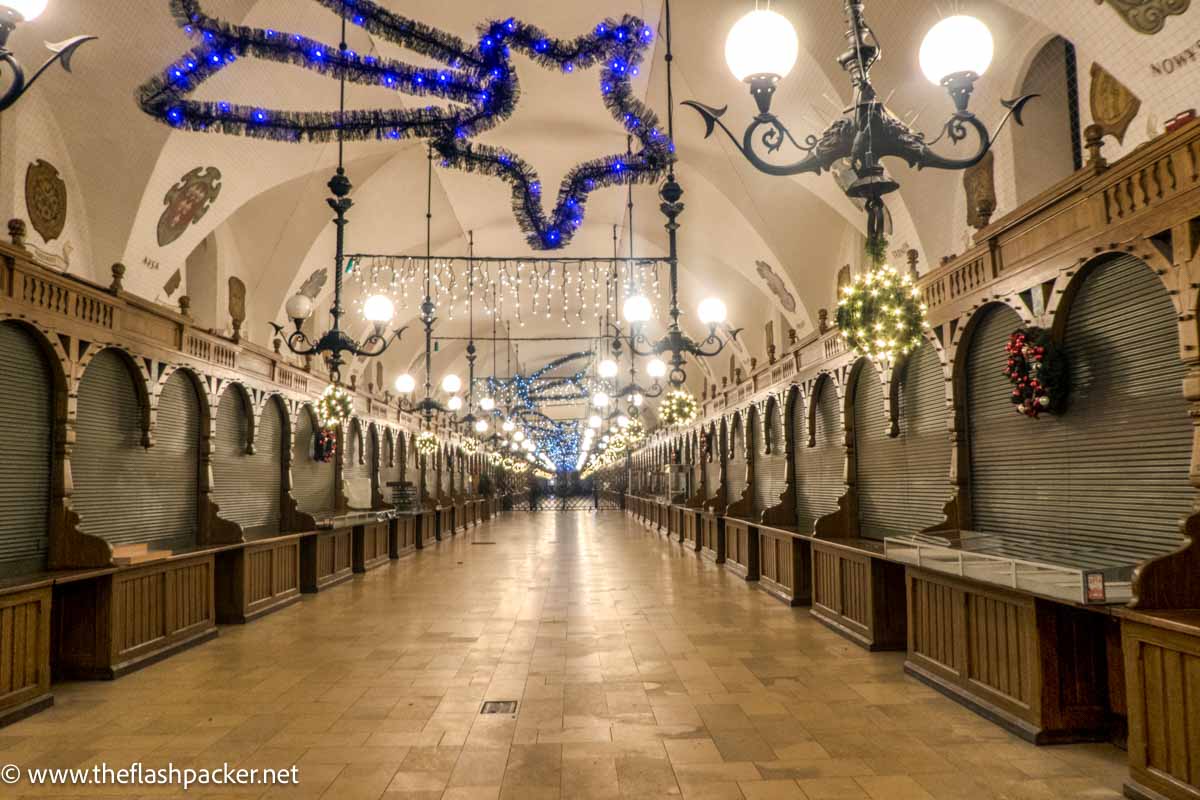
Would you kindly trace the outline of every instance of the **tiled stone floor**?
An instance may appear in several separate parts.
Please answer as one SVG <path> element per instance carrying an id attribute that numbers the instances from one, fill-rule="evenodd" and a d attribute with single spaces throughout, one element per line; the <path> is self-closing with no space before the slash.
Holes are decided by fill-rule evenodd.
<path id="1" fill-rule="evenodd" d="M 1124 755 L 1108 744 L 1034 748 L 903 675 L 901 654 L 868 654 L 813 622 L 805 609 L 793 609 L 615 512 L 511 515 L 242 628 L 223 628 L 218 639 L 116 682 L 59 685 L 54 709 L 0 731 L 0 763 L 33 767 L 133 763 L 186 766 L 299 767 L 299 787 L 192 788 L 188 796 L 449 800 L 639 798 L 943 800 L 1117 798 L 1125 770 Z M 0 797 L 92 796 L 82 789 L 35 787 L 0 787 Z M 94 793 L 123 798 L 180 794 L 178 787 L 107 787 Z M 521 700 L 516 716 L 480 716 L 484 699 Z"/>

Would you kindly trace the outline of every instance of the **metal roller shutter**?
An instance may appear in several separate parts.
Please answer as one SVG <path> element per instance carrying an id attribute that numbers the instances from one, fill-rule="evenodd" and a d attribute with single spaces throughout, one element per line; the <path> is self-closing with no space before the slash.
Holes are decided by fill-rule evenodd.
<path id="1" fill-rule="evenodd" d="M 1002 373 L 1007 337 L 1019 325 L 1013 312 L 994 311 L 981 324 L 971 348 L 969 407 L 971 427 L 974 528 L 1034 537 L 1048 560 L 1077 557 L 1097 566 L 1128 564 L 1175 549 L 1181 541 L 1180 520 L 1190 513 L 1195 494 L 1188 481 L 1193 426 L 1180 388 L 1187 368 L 1179 361 L 1176 318 L 1172 303 L 1156 276 L 1138 259 L 1122 255 L 1095 267 L 1086 277 L 1069 311 L 1065 342 L 1070 368 L 1071 394 L 1066 414 L 1033 421 L 1015 413 L 1009 401 L 1010 387 Z"/>
<path id="2" fill-rule="evenodd" d="M 807 447 L 807 439 L 800 439 L 796 448 L 798 459 L 798 509 L 801 529 L 807 529 L 820 517 L 838 510 L 837 500 L 845 493 L 845 457 L 844 438 L 838 405 L 837 391 L 830 379 L 822 379 L 816 400 L 817 405 L 815 447 Z"/>
<path id="3" fill-rule="evenodd" d="M 706 500 L 716 497 L 720 484 L 720 463 L 717 434 L 714 432 L 710 434 L 707 459 L 704 465 L 704 473 Z"/>
<path id="4" fill-rule="evenodd" d="M 859 366 L 855 384 L 853 405 L 857 476 L 857 486 L 861 535 L 868 538 L 882 538 L 887 535 L 916 532 L 908 515 L 906 444 L 904 437 L 889 438 L 890 425 L 885 413 L 883 388 L 878 374 L 871 364 L 864 363 Z"/>
<path id="5" fill-rule="evenodd" d="M 310 513 L 332 512 L 335 502 L 335 466 L 333 462 L 318 462 L 313 459 L 315 440 L 317 429 L 313 415 L 307 407 L 299 412 L 292 461 L 293 496 L 300 510 Z"/>
<path id="6" fill-rule="evenodd" d="M 944 518 L 944 508 L 952 493 L 950 485 L 951 447 L 948 425 L 945 376 L 936 348 L 932 343 L 926 342 L 911 356 L 902 378 L 900 420 L 907 466 L 906 472 L 908 496 L 907 511 L 910 530 L 919 530 L 941 523 Z"/>
<path id="7" fill-rule="evenodd" d="M 348 429 L 348 434 L 346 444 L 346 457 L 343 467 L 343 474 L 346 481 L 364 479 L 369 479 L 368 465 L 359 462 L 365 461 L 365 457 L 361 458 L 367 435 L 358 419 L 354 419 Z"/>
<path id="8" fill-rule="evenodd" d="M 194 388 L 185 375 L 174 375 L 164 387 L 159 404 L 154 448 L 143 448 L 142 414 L 132 375 L 121 356 L 112 350 L 99 353 L 88 366 L 79 385 L 76 449 L 71 463 L 75 489 L 71 503 L 81 518 L 81 529 L 117 545 L 146 544 L 169 547 L 193 542 L 196 528 L 197 446 L 199 435 L 199 402 Z"/>
<path id="9" fill-rule="evenodd" d="M 767 412 L 767 437 L 758 436 L 765 441 L 756 445 L 757 460 L 755 474 L 755 511 L 761 512 L 772 508 L 779 504 L 781 496 L 786 488 L 787 455 L 783 427 L 783 411 L 775 404 L 771 404 Z M 770 454 L 767 454 L 766 441 L 770 443 Z"/>
<path id="10" fill-rule="evenodd" d="M 7 437 L 0 465 L 0 574 L 16 574 L 39 571 L 45 568 L 50 497 L 53 412 L 53 387 L 49 365 L 43 353 L 31 334 L 13 324 L 0 323 L 0 425 L 5 431 L 21 433 Z"/>
<path id="11" fill-rule="evenodd" d="M 726 503 L 731 504 L 740 500 L 747 486 L 748 470 L 748 464 L 745 458 L 744 441 L 744 433 L 740 420 L 732 429 L 726 468 L 727 481 L 726 490 Z"/>
<path id="12" fill-rule="evenodd" d="M 212 466 L 214 479 L 213 498 L 220 508 L 219 513 L 222 518 L 237 523 L 246 531 L 277 531 L 280 525 L 283 425 L 282 413 L 277 400 L 270 400 L 263 411 L 255 439 L 255 455 L 246 454 L 249 409 L 241 392 L 231 387 L 221 399 L 217 414 L 216 433 L 212 449 Z"/>

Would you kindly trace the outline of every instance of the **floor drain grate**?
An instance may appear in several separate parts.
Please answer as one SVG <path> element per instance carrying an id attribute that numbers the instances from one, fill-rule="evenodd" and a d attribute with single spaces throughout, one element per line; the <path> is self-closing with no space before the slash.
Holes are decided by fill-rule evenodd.
<path id="1" fill-rule="evenodd" d="M 515 714 L 517 710 L 518 701 L 487 701 L 482 704 L 481 714 L 487 715 L 492 714 Z"/>

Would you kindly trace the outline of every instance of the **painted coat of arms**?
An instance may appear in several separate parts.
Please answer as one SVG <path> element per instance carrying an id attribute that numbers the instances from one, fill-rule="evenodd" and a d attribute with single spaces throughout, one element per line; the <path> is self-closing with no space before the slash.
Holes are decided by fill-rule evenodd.
<path id="1" fill-rule="evenodd" d="M 193 169 L 168 191 L 164 199 L 165 209 L 157 225 L 157 240 L 160 247 L 165 247 L 179 239 L 188 228 L 202 219 L 221 192 L 221 172 L 215 167 Z"/>
<path id="2" fill-rule="evenodd" d="M 26 205 L 32 226 L 47 243 L 59 237 L 64 230 L 67 212 L 67 188 L 54 165 L 40 159 L 29 165 L 26 176 L 25 191 Z"/>

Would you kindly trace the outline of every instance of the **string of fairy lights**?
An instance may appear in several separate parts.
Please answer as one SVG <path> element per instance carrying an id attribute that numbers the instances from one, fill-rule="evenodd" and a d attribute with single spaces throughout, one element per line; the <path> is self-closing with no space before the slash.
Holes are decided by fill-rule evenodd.
<path id="1" fill-rule="evenodd" d="M 555 321 L 570 329 L 594 330 L 605 317 L 616 319 L 619 300 L 639 290 L 654 302 L 663 300 L 668 261 L 657 259 L 583 259 L 434 257 L 430 264 L 432 300 L 447 321 L 467 316 L 474 293 L 474 307 L 488 317 L 495 315 L 511 319 L 519 328 L 538 321 Z M 360 313 L 366 298 L 381 295 L 388 297 L 397 309 L 417 310 L 424 299 L 425 256 L 360 254 L 348 257 L 347 276 L 359 290 L 352 306 Z M 616 298 L 609 287 L 617 286 Z"/>

